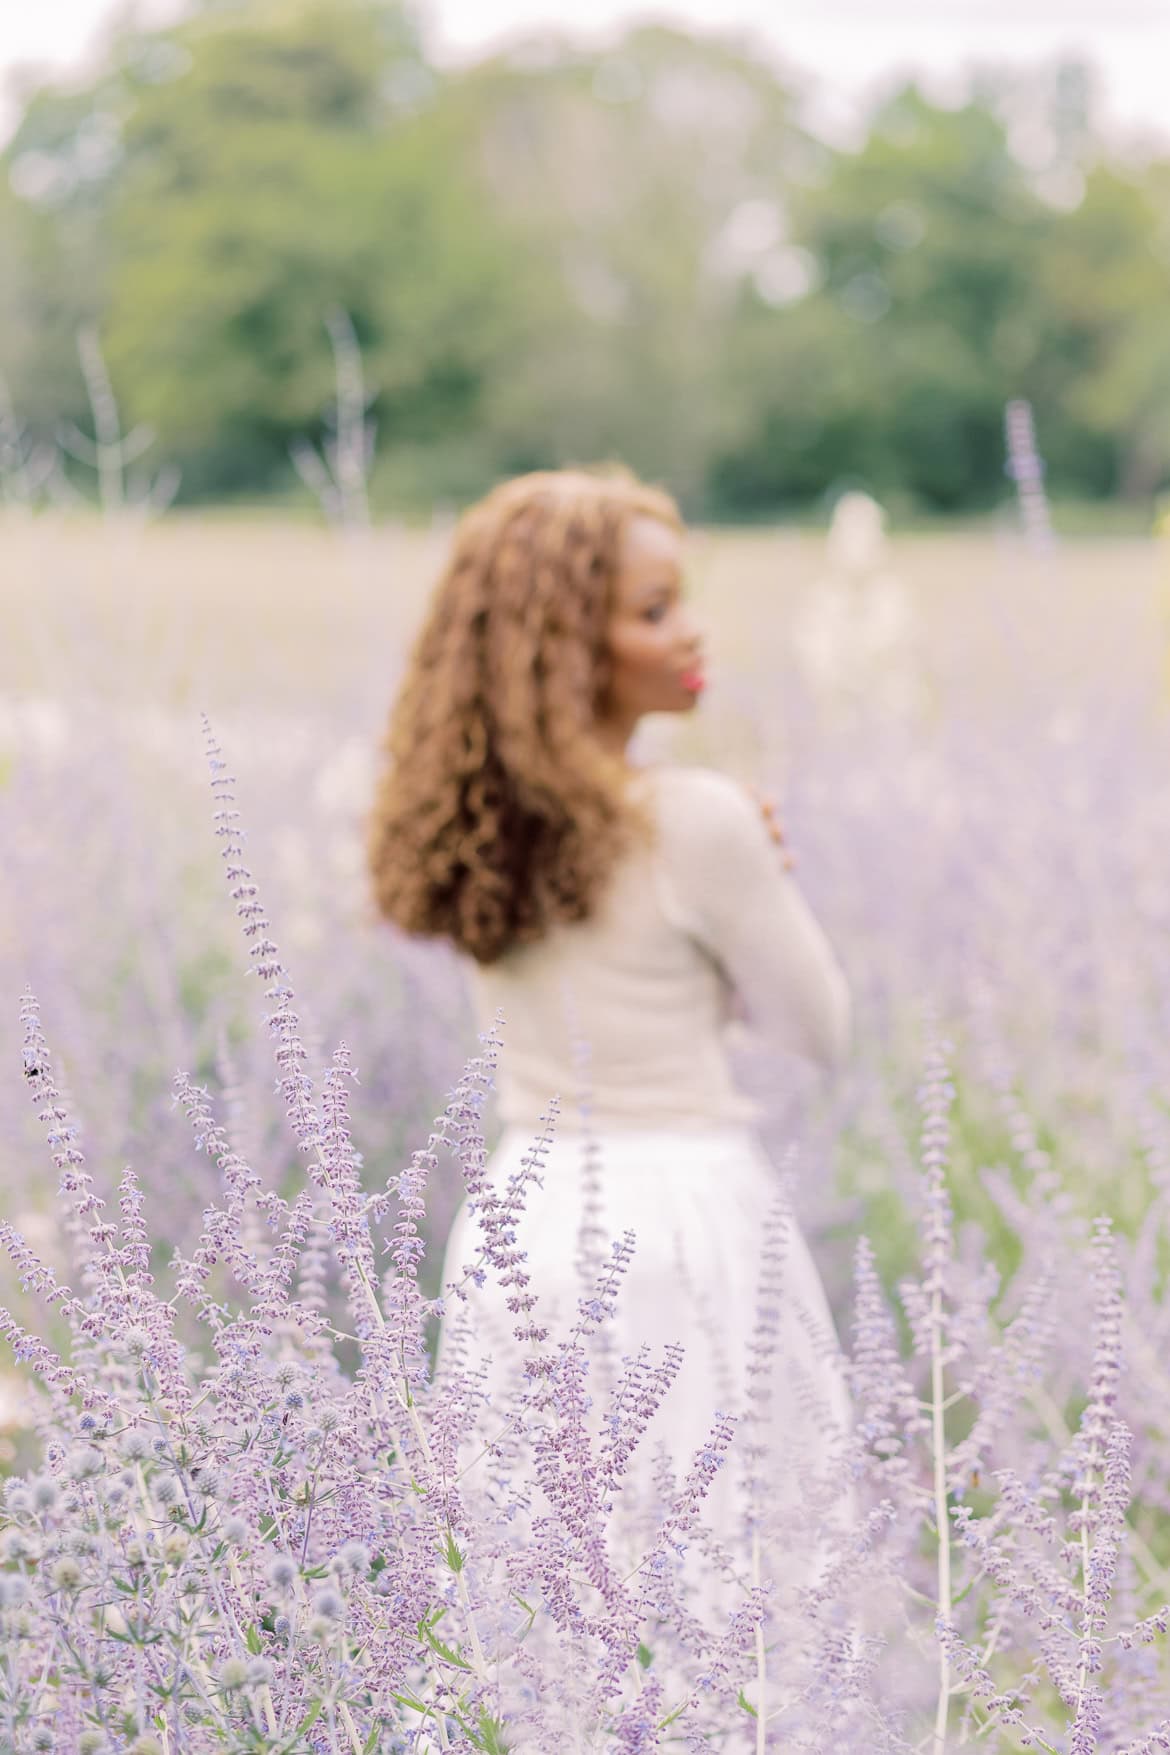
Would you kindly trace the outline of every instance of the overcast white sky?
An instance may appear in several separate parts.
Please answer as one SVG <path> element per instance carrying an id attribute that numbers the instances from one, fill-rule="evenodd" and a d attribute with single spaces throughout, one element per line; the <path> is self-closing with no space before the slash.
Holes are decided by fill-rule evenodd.
<path id="1" fill-rule="evenodd" d="M 943 97 L 966 62 L 974 59 L 1031 66 L 1064 51 L 1090 57 L 1100 71 L 1104 120 L 1116 130 L 1159 134 L 1170 143 L 1170 99 L 1166 93 L 1170 61 L 1170 0 L 1031 0 L 786 0 L 782 7 L 774 0 L 664 0 L 658 5 L 637 4 L 637 0 L 589 0 L 590 31 L 578 37 L 603 37 L 637 18 L 653 17 L 707 29 L 749 29 L 798 69 L 818 82 L 820 118 L 830 127 L 846 126 L 859 98 L 900 71 L 913 68 L 929 76 L 931 87 Z M 116 5 L 109 0 L 33 0 L 18 9 L 17 0 L 0 0 L 0 81 L 17 63 L 33 61 L 64 71 L 82 67 Z M 473 55 L 525 30 L 559 24 L 567 9 L 555 0 L 429 0 L 433 51 L 451 60 Z M 145 18 L 162 18 L 178 9 L 177 0 L 130 0 Z M 0 103 L 0 139 L 12 124 L 12 107 Z"/>

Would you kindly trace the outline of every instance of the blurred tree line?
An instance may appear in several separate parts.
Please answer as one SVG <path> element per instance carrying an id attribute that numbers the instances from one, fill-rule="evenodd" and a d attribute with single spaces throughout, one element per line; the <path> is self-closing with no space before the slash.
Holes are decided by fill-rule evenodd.
<path id="1" fill-rule="evenodd" d="M 1095 137 L 1087 88 L 1074 67 L 1059 69 L 1012 120 L 1011 81 L 984 77 L 962 109 L 936 107 L 911 85 L 878 107 L 857 150 L 836 149 L 807 131 L 795 83 L 741 40 L 638 27 L 611 49 L 586 52 L 549 37 L 454 72 L 432 64 L 418 15 L 395 0 L 208 0 L 168 30 L 120 29 L 87 89 L 29 89 L 0 177 L 0 373 L 29 432 L 43 437 L 87 416 L 75 336 L 95 323 L 120 403 L 182 468 L 186 500 L 288 493 L 293 438 L 319 431 L 334 379 L 325 312 L 344 306 L 361 345 L 378 431 L 375 501 L 403 511 L 476 495 L 503 473 L 614 454 L 676 491 L 692 518 L 751 518 L 802 508 L 844 480 L 911 508 L 978 510 L 1004 494 L 1002 410 L 1011 396 L 1031 399 L 1053 492 L 1074 497 L 1149 496 L 1170 481 L 1170 160 L 1114 161 Z"/>

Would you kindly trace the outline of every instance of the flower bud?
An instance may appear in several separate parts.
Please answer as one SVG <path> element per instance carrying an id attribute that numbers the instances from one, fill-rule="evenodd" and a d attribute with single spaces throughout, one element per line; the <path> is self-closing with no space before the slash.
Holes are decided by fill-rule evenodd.
<path id="1" fill-rule="evenodd" d="M 60 1490 L 56 1481 L 50 1475 L 40 1475 L 31 1482 L 32 1501 L 36 1510 L 43 1512 L 51 1511 L 57 1504 L 60 1498 Z"/>
<path id="2" fill-rule="evenodd" d="M 62 1556 L 53 1564 L 50 1574 L 54 1589 L 69 1592 L 76 1590 L 81 1585 L 83 1574 L 77 1561 L 69 1556 Z"/>
<path id="3" fill-rule="evenodd" d="M 345 1544 L 340 1552 L 340 1557 L 346 1569 L 358 1576 L 363 1576 L 368 1573 L 371 1562 L 371 1551 L 365 1544 L 359 1541 L 352 1541 Z"/>
<path id="4" fill-rule="evenodd" d="M 9 1562 L 18 1562 L 34 1558 L 36 1553 L 36 1544 L 21 1530 L 9 1528 L 0 1539 L 0 1559 Z"/>
<path id="5" fill-rule="evenodd" d="M 340 1619 L 344 1613 L 344 1600 L 336 1590 L 325 1588 L 318 1592 L 314 1600 L 313 1606 L 316 1614 L 334 1620 Z"/>
<path id="6" fill-rule="evenodd" d="M 80 1445 L 72 1448 L 66 1459 L 66 1470 L 71 1479 L 75 1481 L 88 1480 L 103 1472 L 104 1460 L 101 1451 L 92 1445 Z"/>
<path id="7" fill-rule="evenodd" d="M 285 1591 L 292 1587 L 297 1576 L 298 1569 L 293 1561 L 287 1556 L 277 1555 L 270 1563 L 267 1570 L 268 1581 L 278 1590 Z"/>
<path id="8" fill-rule="evenodd" d="M 248 1666 L 244 1660 L 238 1657 L 230 1657 L 221 1664 L 218 1674 L 219 1686 L 227 1692 L 241 1688 L 246 1683 Z"/>

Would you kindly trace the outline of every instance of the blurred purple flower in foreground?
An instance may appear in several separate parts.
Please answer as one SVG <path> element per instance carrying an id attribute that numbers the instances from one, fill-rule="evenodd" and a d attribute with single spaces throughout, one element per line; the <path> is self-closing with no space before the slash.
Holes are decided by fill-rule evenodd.
<path id="1" fill-rule="evenodd" d="M 919 1263 L 892 1310 L 866 1238 L 854 1258 L 853 1442 L 792 1507 L 770 1502 L 767 1459 L 753 1439 L 784 1282 L 784 1205 L 762 1219 L 762 1265 L 744 1421 L 712 1409 L 709 1441 L 692 1458 L 658 1458 L 659 1503 L 642 1509 L 643 1562 L 622 1576 L 610 1543 L 624 1469 L 677 1369 L 677 1352 L 612 1361 L 604 1394 L 593 1372 L 635 1240 L 581 1241 L 582 1299 L 568 1333 L 546 1324 L 512 1239 L 556 1115 L 503 1197 L 486 1185 L 482 1112 L 503 1040 L 498 1028 L 468 1062 L 424 1148 L 382 1186 L 367 1190 L 349 1128 L 350 1050 L 340 1042 L 316 1088 L 291 987 L 243 854 L 230 777 L 207 727 L 216 823 L 230 890 L 266 992 L 278 1090 L 304 1171 L 287 1188 L 268 1186 L 217 1119 L 211 1090 L 179 1072 L 172 1091 L 221 1181 L 192 1249 L 174 1255 L 160 1289 L 137 1175 L 123 1170 L 113 1220 L 86 1165 L 31 991 L 23 999 L 24 1077 L 55 1162 L 73 1287 L 59 1281 L 8 1221 L 0 1232 L 22 1289 L 44 1306 L 57 1348 L 3 1311 L 0 1328 L 34 1383 L 35 1464 L 7 1484 L 0 1547 L 0 1725 L 12 1750 L 235 1751 L 786 1749 L 943 1751 L 987 1734 L 1002 1746 L 1116 1753 L 1170 1748 L 1170 1685 L 1153 1658 L 1166 1625 L 1164 1410 L 1124 1406 L 1121 1246 L 1105 1219 L 1089 1235 L 1052 1186 L 1045 1153 L 1017 1108 L 1013 1124 L 1037 1210 L 1008 1292 L 970 1227 L 956 1228 L 949 1182 L 956 1051 L 934 1039 L 920 1092 Z M 441 1305 L 419 1289 L 426 1192 L 444 1154 L 454 1159 L 479 1217 L 480 1253 L 442 1299 L 457 1337 L 440 1381 L 430 1380 L 428 1330 Z M 468 1316 L 485 1277 L 499 1278 L 529 1356 L 503 1406 L 486 1402 Z M 703 1525 L 703 1498 L 726 1467 L 741 1493 L 743 1553 L 724 1553 Z M 1156 1305 L 1160 1259 L 1146 1229 L 1127 1255 L 1130 1304 Z M 1166 1144 L 1160 1111 L 1144 1119 L 1164 1222 Z M 1011 1216 L 1019 1184 L 989 1177 L 990 1216 Z M 983 1056 L 1004 1110 L 1013 1102 L 986 1029 Z M 718 1581 L 726 1614 L 697 1614 L 707 1581 Z M 1057 1349 L 1076 1312 L 1092 1327 Z M 1146 1498 L 1140 1530 L 1130 1516 L 1135 1481 Z"/>

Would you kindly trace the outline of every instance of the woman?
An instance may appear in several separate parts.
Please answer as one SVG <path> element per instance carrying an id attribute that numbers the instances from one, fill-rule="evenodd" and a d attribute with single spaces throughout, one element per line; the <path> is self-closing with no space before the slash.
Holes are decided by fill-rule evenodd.
<path id="1" fill-rule="evenodd" d="M 781 1184 L 753 1129 L 757 1109 L 732 1083 L 724 1036 L 732 1017 L 745 1017 L 773 1045 L 831 1070 L 847 1051 L 849 991 L 831 949 L 795 884 L 771 810 L 714 769 L 636 765 L 628 753 L 644 713 L 693 713 L 704 689 L 702 635 L 683 592 L 684 530 L 675 501 L 620 470 L 539 472 L 505 482 L 464 515 L 393 710 L 368 849 L 379 908 L 408 933 L 445 936 L 465 955 L 482 1031 L 504 1014 L 497 1087 L 504 1132 L 488 1166 L 492 1187 L 504 1188 L 559 1097 L 555 1137 L 518 1227 L 541 1323 L 566 1336 L 610 1240 L 632 1229 L 637 1243 L 611 1318 L 595 1336 L 599 1376 L 590 1380 L 596 1432 L 617 1361 L 645 1343 L 686 1347 L 680 1373 L 651 1420 L 622 1492 L 627 1510 L 653 1491 L 653 1456 L 664 1449 L 678 1480 L 710 1435 L 716 1410 L 743 1414 L 766 1217 Z M 798 1501 L 849 1418 L 829 1312 L 807 1245 L 789 1221 L 769 1384 L 753 1378 L 751 1399 L 764 1420 L 763 1494 L 772 1507 Z M 485 1360 L 494 1409 L 504 1412 L 521 1385 L 523 1353 L 499 1289 L 490 1283 L 445 1316 L 439 1371 L 454 1318 Z M 731 1469 L 721 1470 L 706 1504 L 707 1519 L 733 1556 L 743 1557 L 745 1523 L 734 1440 Z M 477 1250 L 475 1222 L 462 1207 L 447 1244 L 443 1285 L 462 1279 Z M 630 1524 L 620 1539 L 640 1553 Z"/>

